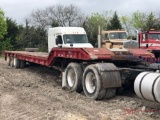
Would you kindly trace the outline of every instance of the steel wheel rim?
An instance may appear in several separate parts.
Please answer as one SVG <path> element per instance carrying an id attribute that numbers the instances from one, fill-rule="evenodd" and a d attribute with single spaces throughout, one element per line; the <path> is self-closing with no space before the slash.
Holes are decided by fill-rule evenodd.
<path id="1" fill-rule="evenodd" d="M 75 82 L 75 73 L 73 69 L 69 69 L 67 77 L 67 79 L 69 87 L 73 87 Z"/>
<path id="2" fill-rule="evenodd" d="M 16 58 L 13 58 L 13 66 L 17 65 L 16 64 Z"/>
<path id="3" fill-rule="evenodd" d="M 86 88 L 86 90 L 90 93 L 94 93 L 94 92 L 96 88 L 95 82 L 96 78 L 95 80 L 95 75 L 91 72 L 89 72 L 86 76 L 85 84 Z"/>

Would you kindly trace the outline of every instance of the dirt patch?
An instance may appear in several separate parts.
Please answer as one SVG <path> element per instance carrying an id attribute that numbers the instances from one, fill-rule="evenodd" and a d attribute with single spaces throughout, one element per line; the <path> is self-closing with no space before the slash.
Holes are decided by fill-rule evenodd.
<path id="1" fill-rule="evenodd" d="M 7 66 L 6 62 L 0 57 L 0 119 L 5 120 L 22 120 L 26 119 L 31 120 L 52 120 L 56 119 L 69 120 L 98 120 L 96 119 L 104 120 L 128 120 L 133 119 L 139 120 L 143 119 L 152 120 L 160 120 L 160 104 L 146 101 L 138 98 L 132 91 L 131 95 L 125 94 L 120 96 L 116 96 L 110 100 L 96 101 L 89 99 L 85 96 L 83 92 L 81 94 L 75 93 L 71 93 L 67 91 L 61 89 L 58 72 L 55 70 L 51 70 L 45 67 L 41 66 L 29 66 L 23 69 L 17 69 Z"/>

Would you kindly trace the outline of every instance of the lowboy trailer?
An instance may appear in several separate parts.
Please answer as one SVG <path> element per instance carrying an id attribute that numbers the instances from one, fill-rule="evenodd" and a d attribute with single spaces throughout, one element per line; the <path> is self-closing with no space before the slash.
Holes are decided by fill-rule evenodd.
<path id="1" fill-rule="evenodd" d="M 91 44 L 89 44 L 86 35 L 86 33 L 83 28 L 75 27 L 58 27 L 49 29 L 48 42 L 49 46 L 48 53 L 40 52 L 13 51 L 5 51 L 4 55 L 8 65 L 17 68 L 24 68 L 27 63 L 34 63 L 49 67 L 53 66 L 58 68 L 62 73 L 62 87 L 70 91 L 75 92 L 73 91 L 80 92 L 84 91 L 85 95 L 90 98 L 96 100 L 109 99 L 115 96 L 116 90 L 125 86 L 129 84 L 134 84 L 134 88 L 137 95 L 142 98 L 148 100 L 153 101 L 160 102 L 160 77 L 159 68 L 158 64 L 149 64 L 146 60 L 151 58 L 154 59 L 154 55 L 145 50 L 139 49 L 129 49 L 126 51 L 113 51 L 109 49 L 103 48 L 93 48 Z M 133 56 L 136 58 L 131 58 L 127 56 Z M 148 75 L 149 81 L 147 78 Z"/>

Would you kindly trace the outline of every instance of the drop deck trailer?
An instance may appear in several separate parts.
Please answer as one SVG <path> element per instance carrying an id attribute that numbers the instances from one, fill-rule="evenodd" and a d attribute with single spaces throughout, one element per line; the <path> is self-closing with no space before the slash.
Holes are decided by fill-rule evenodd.
<path id="1" fill-rule="evenodd" d="M 135 79 L 141 72 L 148 71 L 148 73 L 151 73 L 160 75 L 159 73 L 155 73 L 159 68 L 157 64 L 151 65 L 141 59 L 133 59 L 126 57 L 129 55 L 133 55 L 136 57 L 149 59 L 154 57 L 154 55 L 150 53 L 145 50 L 137 49 L 130 49 L 126 52 L 117 52 L 104 48 L 62 48 L 52 48 L 51 53 L 36 52 L 14 51 L 4 51 L 4 55 L 8 65 L 17 68 L 24 68 L 26 63 L 34 63 L 49 67 L 53 66 L 58 68 L 62 73 L 62 87 L 67 89 L 71 91 L 81 92 L 83 90 L 86 96 L 92 99 L 98 100 L 105 99 L 109 99 L 113 97 L 118 89 L 122 88 L 130 84 L 134 84 Z M 141 80 L 145 77 L 141 75 L 140 79 L 140 83 L 136 83 L 137 86 L 134 86 L 135 89 L 137 87 L 139 92 L 135 91 L 139 97 L 144 98 L 148 100 L 160 102 L 159 98 L 160 98 L 159 90 L 160 84 L 159 79 L 155 90 L 158 89 L 158 93 L 152 89 L 151 93 L 149 93 L 150 98 L 146 97 L 149 95 L 143 95 L 143 81 Z M 157 81 L 152 80 L 155 84 Z M 151 89 L 147 87 L 146 89 Z M 145 84 L 144 87 L 145 90 Z M 153 79 L 155 78 L 150 78 Z"/>

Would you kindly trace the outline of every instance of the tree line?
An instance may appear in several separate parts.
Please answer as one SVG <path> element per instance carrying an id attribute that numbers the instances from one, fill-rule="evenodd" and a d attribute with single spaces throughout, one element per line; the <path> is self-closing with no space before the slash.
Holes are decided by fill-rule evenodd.
<path id="1" fill-rule="evenodd" d="M 86 30 L 89 40 L 93 45 L 96 43 L 97 39 L 98 29 L 98 25 L 100 25 L 102 31 L 103 30 L 108 30 L 123 29 L 127 31 L 129 36 L 134 38 L 136 34 L 135 35 L 135 30 L 144 31 L 150 30 L 148 29 L 152 27 L 153 27 L 158 30 L 160 30 L 160 12 L 158 15 L 154 12 L 144 13 L 146 12 L 136 11 L 129 15 L 125 15 L 119 16 L 118 15 L 116 11 L 109 11 L 102 13 L 93 13 L 90 15 L 85 15 L 87 14 L 81 12 L 80 8 L 72 4 L 66 6 L 62 5 L 58 4 L 60 5 L 54 5 L 47 7 L 44 9 L 39 9 L 34 11 L 26 18 L 25 23 L 24 25 L 17 24 L 17 22 L 11 18 L 7 17 L 5 17 L 5 14 L 1 8 L 0 11 L 0 52 L 1 54 L 3 50 L 22 50 L 27 47 L 35 47 L 39 48 L 40 51 L 47 51 L 47 31 L 49 27 L 67 26 L 71 26 L 82 27 Z"/>

